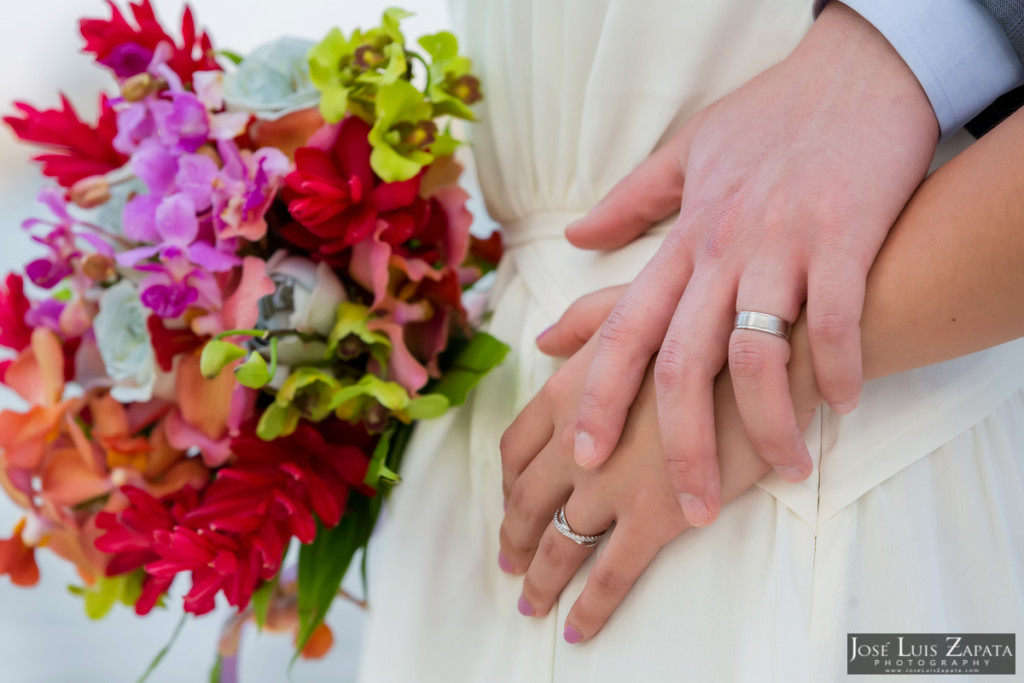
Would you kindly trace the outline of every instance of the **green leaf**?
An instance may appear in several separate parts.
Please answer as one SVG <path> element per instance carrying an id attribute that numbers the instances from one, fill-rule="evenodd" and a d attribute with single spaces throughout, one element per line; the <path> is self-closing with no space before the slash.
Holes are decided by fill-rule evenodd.
<path id="1" fill-rule="evenodd" d="M 69 302 L 72 298 L 72 292 L 70 288 L 66 287 L 62 287 L 61 289 L 57 291 L 52 295 L 52 299 L 57 301 L 64 302 Z"/>
<path id="2" fill-rule="evenodd" d="M 270 600 L 278 584 L 279 578 L 278 574 L 272 581 L 265 582 L 252 594 L 252 601 L 253 611 L 259 632 L 262 632 L 265 625 L 270 604 Z"/>
<path id="3" fill-rule="evenodd" d="M 375 490 L 379 490 L 381 480 L 390 481 L 386 474 L 392 472 L 387 468 L 386 463 L 390 450 L 391 439 L 395 431 L 395 427 L 390 427 L 383 432 L 374 450 L 363 482 Z"/>
<path id="4" fill-rule="evenodd" d="M 228 50 L 220 50 L 215 53 L 227 59 L 237 66 L 244 60 L 243 56 L 235 52 Z"/>
<path id="5" fill-rule="evenodd" d="M 413 398 L 403 411 L 411 420 L 432 419 L 439 417 L 447 412 L 450 405 L 449 400 L 444 394 L 432 393 Z"/>
<path id="6" fill-rule="evenodd" d="M 365 496 L 351 498 L 350 504 L 338 525 L 330 529 L 324 527 L 321 521 L 317 520 L 317 534 L 312 543 L 302 545 L 299 552 L 298 575 L 298 594 L 297 603 L 300 625 L 296 640 L 296 652 L 293 663 L 315 630 L 323 621 L 341 585 L 344 576 L 355 553 L 361 545 L 365 543 L 364 536 L 368 536 L 369 530 L 363 528 L 367 520 Z"/>
<path id="7" fill-rule="evenodd" d="M 250 355 L 249 359 L 235 368 L 234 373 L 238 382 L 244 386 L 254 389 L 260 389 L 270 382 L 271 378 L 266 361 L 259 352 L 253 351 Z"/>
<path id="8" fill-rule="evenodd" d="M 157 654 L 141 677 L 139 678 L 137 683 L 144 683 L 158 666 L 162 660 L 167 654 L 175 643 L 188 617 L 188 613 L 183 613 L 169 641 Z"/>
<path id="9" fill-rule="evenodd" d="M 202 375 L 208 379 L 214 379 L 225 366 L 238 359 L 245 357 L 246 353 L 244 349 L 232 343 L 219 340 L 211 340 L 204 346 L 201 357 L 200 368 Z"/>
<path id="10" fill-rule="evenodd" d="M 85 614 L 92 620 L 99 620 L 106 616 L 117 602 L 119 602 L 123 593 L 126 580 L 124 574 L 113 577 L 99 576 L 95 585 L 85 589 L 83 593 Z"/>
<path id="11" fill-rule="evenodd" d="M 223 657 L 218 653 L 213 667 L 210 672 L 209 679 L 209 683 L 221 683 L 221 675 L 223 663 Z"/>
<path id="12" fill-rule="evenodd" d="M 502 363 L 511 348 L 485 332 L 476 332 L 472 338 L 458 353 L 450 366 L 442 373 L 442 377 L 429 387 L 431 393 L 442 394 L 448 398 L 452 407 L 464 404 L 470 390 L 492 369 Z"/>

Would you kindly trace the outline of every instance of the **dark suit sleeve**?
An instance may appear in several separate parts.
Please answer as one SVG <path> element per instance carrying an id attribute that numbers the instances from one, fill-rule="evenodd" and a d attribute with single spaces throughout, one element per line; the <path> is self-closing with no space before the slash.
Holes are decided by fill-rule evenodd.
<path id="1" fill-rule="evenodd" d="M 993 15 L 1007 36 L 1011 45 L 1018 57 L 1024 64 L 1024 0 L 976 0 Z M 987 109 L 965 126 L 977 138 L 997 125 L 1024 105 L 1024 86 L 1014 90 L 999 98 Z"/>
<path id="2" fill-rule="evenodd" d="M 1007 36 L 1017 56 L 1024 62 L 1024 0 L 976 0 L 994 16 Z"/>

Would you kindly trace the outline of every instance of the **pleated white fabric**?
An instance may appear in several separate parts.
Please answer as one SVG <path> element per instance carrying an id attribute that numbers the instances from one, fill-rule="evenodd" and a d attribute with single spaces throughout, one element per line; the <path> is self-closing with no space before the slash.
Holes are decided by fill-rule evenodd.
<path id="1" fill-rule="evenodd" d="M 388 505 L 372 563 L 370 617 L 360 672 L 364 682 L 460 681 L 490 683 L 653 681 L 830 681 L 845 678 L 846 632 L 1018 632 L 1024 623 L 1024 347 L 1020 341 L 968 357 L 867 384 L 859 409 L 844 418 L 824 408 L 805 437 L 816 464 L 814 476 L 798 485 L 770 475 L 725 509 L 714 526 L 686 533 L 666 546 L 601 634 L 588 644 L 569 646 L 561 638 L 563 620 L 583 585 L 587 564 L 548 617 L 526 619 L 515 610 L 522 582 L 501 573 L 496 562 L 502 506 L 498 441 L 503 430 L 558 366 L 535 350 L 534 339 L 578 296 L 606 285 L 630 281 L 655 252 L 670 221 L 612 254 L 581 252 L 566 243 L 561 233 L 694 113 L 787 55 L 811 23 L 806 0 L 452 0 L 454 24 L 484 81 L 486 98 L 472 139 L 489 213 L 503 225 L 509 246 L 494 286 L 490 331 L 515 349 L 505 364 L 485 379 L 466 407 L 418 427 L 403 466 L 403 481 Z"/>

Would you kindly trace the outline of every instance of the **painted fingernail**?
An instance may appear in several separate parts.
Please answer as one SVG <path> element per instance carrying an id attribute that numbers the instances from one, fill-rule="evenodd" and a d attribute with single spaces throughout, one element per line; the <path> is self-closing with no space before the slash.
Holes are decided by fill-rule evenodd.
<path id="1" fill-rule="evenodd" d="M 575 436 L 574 449 L 574 458 L 577 464 L 583 467 L 588 467 L 592 465 L 597 457 L 596 448 L 596 444 L 592 436 L 587 431 L 578 431 Z"/>
<path id="2" fill-rule="evenodd" d="M 803 469 L 798 467 L 779 466 L 774 469 L 781 477 L 790 482 L 795 483 L 802 482 L 808 476 Z"/>
<path id="3" fill-rule="evenodd" d="M 554 326 L 553 324 L 545 329 L 539 334 L 537 335 L 536 340 L 538 341 L 551 330 Z"/>
<path id="4" fill-rule="evenodd" d="M 579 633 L 572 624 L 567 624 L 564 629 L 563 636 L 566 642 L 570 644 L 575 644 L 582 640 L 582 634 Z"/>
<path id="5" fill-rule="evenodd" d="M 831 406 L 833 411 L 841 415 L 845 415 L 850 413 L 856 408 L 857 404 L 856 402 L 848 402 L 844 403 L 836 404 Z"/>
<path id="6" fill-rule="evenodd" d="M 515 572 L 515 568 L 510 561 L 504 554 L 503 552 L 499 552 L 498 559 L 498 563 L 500 568 L 505 572 L 510 574 Z"/>
<path id="7" fill-rule="evenodd" d="M 687 522 L 693 526 L 699 527 L 706 523 L 710 515 L 710 509 L 706 502 L 701 498 L 691 494 L 684 493 L 677 496 Z"/>
<path id="8" fill-rule="evenodd" d="M 536 613 L 534 609 L 527 600 L 524 595 L 521 595 L 518 602 L 518 609 L 521 614 L 525 616 L 532 616 Z"/>
<path id="9" fill-rule="evenodd" d="M 509 502 L 509 500 L 506 496 L 503 500 L 503 508 L 507 513 Z"/>

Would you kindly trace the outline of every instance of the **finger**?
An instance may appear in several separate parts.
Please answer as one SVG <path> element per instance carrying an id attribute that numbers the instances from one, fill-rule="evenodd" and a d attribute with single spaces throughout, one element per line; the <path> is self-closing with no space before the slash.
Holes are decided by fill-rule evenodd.
<path id="1" fill-rule="evenodd" d="M 736 329 L 731 332 L 729 344 L 729 367 L 738 409 L 751 442 L 760 457 L 788 481 L 802 481 L 811 473 L 812 463 L 798 425 L 789 386 L 787 365 L 791 349 L 787 340 L 760 330 Z M 806 276 L 787 264 L 775 264 L 759 261 L 750 265 L 740 280 L 735 310 L 765 313 L 791 322 L 797 318 L 804 297 Z"/>
<path id="2" fill-rule="evenodd" d="M 583 591 L 570 610 L 565 622 L 563 638 L 571 644 L 592 638 L 604 625 L 663 546 L 664 540 L 650 538 L 647 528 L 633 524 L 626 520 L 620 520 L 612 532 L 605 548 L 590 571 Z"/>
<path id="3" fill-rule="evenodd" d="M 669 480 L 688 522 L 695 526 L 709 525 L 717 515 L 720 504 L 720 486 L 716 447 L 713 402 L 713 380 L 724 365 L 735 302 L 735 286 L 732 274 L 705 266 L 695 272 L 678 306 L 655 363 L 655 377 L 662 448 L 667 460 Z"/>
<path id="4" fill-rule="evenodd" d="M 665 218 L 680 209 L 684 180 L 684 171 L 689 148 L 700 119 L 700 115 L 693 118 L 663 146 L 655 151 L 633 171 L 618 183 L 586 216 L 567 227 L 565 236 L 575 246 L 586 249 L 614 249 L 628 243 L 650 228 L 652 224 Z"/>
<path id="5" fill-rule="evenodd" d="M 550 525 L 555 511 L 568 499 L 572 491 L 572 478 L 560 468 L 556 459 L 565 457 L 561 450 L 551 441 L 517 480 L 508 498 L 508 506 L 500 530 L 501 553 L 498 564 L 508 573 L 520 573 L 529 566 L 546 527 Z"/>
<path id="6" fill-rule="evenodd" d="M 573 302 L 557 322 L 542 333 L 537 340 L 538 349 L 547 355 L 567 357 L 577 352 L 597 331 L 626 289 L 626 284 L 604 288 L 583 296 Z"/>
<path id="7" fill-rule="evenodd" d="M 519 610 L 529 616 L 535 615 L 542 616 L 548 613 L 562 591 L 594 548 L 580 545 L 560 533 L 550 521 L 545 531 L 524 579 L 523 591 Z M 579 495 L 572 495 L 566 504 L 565 517 L 573 531 L 585 535 L 597 535 L 608 529 L 614 519 L 610 506 L 601 506 L 596 500 L 584 502 Z"/>
<path id="8" fill-rule="evenodd" d="M 665 241 L 657 253 L 623 294 L 598 333 L 597 344 L 582 390 L 577 416 L 573 452 L 576 462 L 583 467 L 594 468 L 604 462 L 614 450 L 623 428 L 628 410 L 638 392 L 649 360 L 661 345 L 679 298 L 686 287 L 691 270 L 686 235 L 675 230 Z"/>
<path id="9" fill-rule="evenodd" d="M 540 393 L 528 403 L 502 435 L 499 445 L 501 456 L 503 493 L 506 501 L 518 477 L 549 442 L 554 434 L 554 429 L 545 386 Z"/>
<path id="10" fill-rule="evenodd" d="M 867 270 L 855 261 L 848 258 L 812 259 L 808 281 L 809 290 L 807 299 L 808 333 L 811 346 L 811 352 L 819 390 L 832 409 L 841 414 L 846 414 L 853 410 L 859 401 L 863 381 L 860 320 L 864 302 Z"/>

